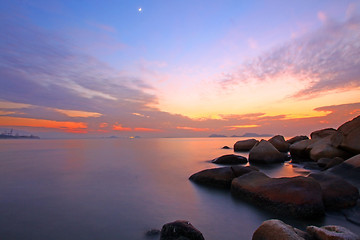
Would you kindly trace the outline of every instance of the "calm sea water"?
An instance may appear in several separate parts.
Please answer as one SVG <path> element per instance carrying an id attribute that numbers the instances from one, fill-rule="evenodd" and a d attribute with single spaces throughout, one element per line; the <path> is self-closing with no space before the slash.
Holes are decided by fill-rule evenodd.
<path id="1" fill-rule="evenodd" d="M 263 221 L 273 218 L 279 218 L 301 229 L 309 224 L 320 225 L 336 224 L 344 226 L 359 234 L 359 227 L 346 221 L 342 215 L 337 213 L 328 213 L 323 219 L 303 221 L 278 216 L 260 209 L 240 200 L 234 199 L 228 191 L 210 189 L 190 182 L 187 178 L 192 174 L 203 169 L 218 167 L 208 161 L 214 158 L 226 154 L 233 153 L 233 150 L 220 149 L 225 145 L 232 147 L 235 141 L 240 140 L 233 138 L 194 138 L 172 139 L 100 139 L 78 140 L 0 140 L 0 239 L 6 240 L 21 239 L 52 239 L 77 240 L 104 239 L 109 240 L 130 239 L 155 239 L 144 236 L 146 231 L 153 228 L 160 229 L 165 223 L 179 219 L 188 220 L 201 231 L 207 240 L 225 239 L 226 240 L 251 239 L 252 234 Z M 260 169 L 272 177 L 303 175 L 308 173 L 288 163 Z"/>

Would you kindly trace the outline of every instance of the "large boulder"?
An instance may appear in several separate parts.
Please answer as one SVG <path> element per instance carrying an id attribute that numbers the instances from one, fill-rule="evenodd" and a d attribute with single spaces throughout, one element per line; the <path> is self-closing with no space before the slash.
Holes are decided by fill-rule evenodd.
<path id="1" fill-rule="evenodd" d="M 258 163 L 262 164 L 271 163 L 277 163 L 286 161 L 288 158 L 287 154 L 279 152 L 272 144 L 265 140 L 262 140 L 254 146 L 250 151 L 249 156 L 249 162 L 257 164 Z"/>
<path id="2" fill-rule="evenodd" d="M 277 135 L 268 140 L 278 151 L 283 152 L 288 152 L 290 144 L 287 142 L 286 142 L 284 137 L 280 135 Z"/>
<path id="3" fill-rule="evenodd" d="M 314 179 L 320 184 L 322 192 L 322 196 L 325 207 L 331 209 L 339 209 L 351 207 L 355 206 L 359 197 L 359 192 L 357 188 L 351 184 L 341 178 L 334 175 L 322 173 L 310 173 L 309 177 Z"/>
<path id="4" fill-rule="evenodd" d="M 224 155 L 220 157 L 216 158 L 213 161 L 212 159 L 212 163 L 227 165 L 244 164 L 248 162 L 246 157 L 241 156 L 233 154 L 227 154 L 229 155 Z"/>
<path id="5" fill-rule="evenodd" d="M 183 220 L 178 220 L 173 222 L 163 225 L 160 235 L 160 240 L 187 240 L 185 239 L 192 240 L 204 240 L 204 238 L 201 232 L 193 226 L 190 222 Z"/>
<path id="6" fill-rule="evenodd" d="M 312 149 L 308 148 L 308 147 L 315 142 L 315 140 L 309 139 L 305 140 L 302 140 L 290 145 L 289 149 L 291 157 L 293 162 L 310 161 L 310 150 Z"/>
<path id="7" fill-rule="evenodd" d="M 330 225 L 328 226 L 324 226 L 320 228 L 315 226 L 308 226 L 306 229 L 307 232 L 311 238 L 311 239 L 322 240 L 360 240 L 360 237 L 346 228 L 340 226 Z"/>
<path id="8" fill-rule="evenodd" d="M 319 160 L 321 158 L 333 158 L 337 157 L 346 158 L 350 157 L 349 153 L 345 151 L 335 147 L 331 144 L 331 135 L 330 135 L 320 139 L 319 139 L 307 147 L 308 149 L 312 149 L 310 151 L 310 158 L 315 161 Z"/>
<path id="9" fill-rule="evenodd" d="M 360 115 L 352 120 L 345 123 L 339 127 L 336 133 L 332 136 L 331 141 L 331 142 L 333 146 L 341 148 L 351 152 L 354 154 L 359 154 L 360 152 Z"/>
<path id="10" fill-rule="evenodd" d="M 312 140 L 313 139 L 320 139 L 330 136 L 334 135 L 334 134 L 338 131 L 332 128 L 327 128 L 325 129 L 315 131 L 310 134 Z"/>
<path id="11" fill-rule="evenodd" d="M 359 188 L 360 186 L 360 154 L 358 154 L 348 159 L 342 163 L 328 170 L 328 171 L 341 177 L 347 180 Z"/>
<path id="12" fill-rule="evenodd" d="M 324 209 L 320 184 L 312 178 L 302 177 L 301 176 L 289 178 L 271 178 L 260 172 L 254 171 L 233 179 L 231 186 L 231 191 L 233 195 L 249 201 L 282 215 L 289 215 L 302 218 L 311 218 L 320 216 L 324 214 Z"/>
<path id="13" fill-rule="evenodd" d="M 306 233 L 303 233 L 299 230 L 292 227 L 292 226 L 288 225 L 281 221 L 276 219 L 273 219 L 265 221 L 257 228 L 252 237 L 252 240 L 305 240 L 303 236 Z"/>
<path id="14" fill-rule="evenodd" d="M 234 145 L 234 151 L 248 151 L 252 149 L 254 145 L 258 143 L 259 141 L 255 139 L 249 139 L 245 140 L 237 141 Z"/>
<path id="15" fill-rule="evenodd" d="M 194 174 L 189 178 L 190 180 L 199 184 L 206 185 L 211 187 L 226 188 L 230 188 L 232 180 L 237 177 L 250 172 L 253 171 L 258 171 L 257 168 L 249 166 L 245 167 L 241 166 L 233 166 L 231 167 L 227 167 L 215 168 L 203 170 Z"/>
<path id="16" fill-rule="evenodd" d="M 285 141 L 288 143 L 291 144 L 297 143 L 296 142 L 309 139 L 307 136 L 301 135 L 300 136 L 296 136 Z"/>

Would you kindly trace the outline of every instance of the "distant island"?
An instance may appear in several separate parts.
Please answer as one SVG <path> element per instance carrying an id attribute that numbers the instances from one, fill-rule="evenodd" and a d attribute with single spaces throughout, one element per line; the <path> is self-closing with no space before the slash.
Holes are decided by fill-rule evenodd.
<path id="1" fill-rule="evenodd" d="M 17 132 L 14 136 L 13 131 L 13 129 L 9 130 L 11 131 L 6 131 L 2 133 L 0 133 L 0 139 L 40 139 L 40 137 L 39 136 L 31 135 L 33 134 L 29 135 L 19 135 Z"/>
<path id="2" fill-rule="evenodd" d="M 226 137 L 228 136 L 217 134 L 212 134 L 208 137 Z"/>
<path id="3" fill-rule="evenodd" d="M 270 134 L 264 134 L 250 133 L 246 133 L 240 136 L 236 135 L 230 136 L 233 137 L 271 137 L 274 135 Z"/>

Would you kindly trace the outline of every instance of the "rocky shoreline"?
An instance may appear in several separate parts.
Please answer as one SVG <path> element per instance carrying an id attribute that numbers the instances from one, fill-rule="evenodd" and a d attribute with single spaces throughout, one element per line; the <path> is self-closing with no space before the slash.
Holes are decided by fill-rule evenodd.
<path id="1" fill-rule="evenodd" d="M 306 136 L 297 136 L 287 140 L 281 135 L 277 135 L 268 140 L 260 140 L 251 139 L 235 142 L 234 147 L 235 152 L 249 152 L 248 159 L 236 154 L 230 154 L 218 157 L 212 163 L 231 166 L 207 169 L 191 175 L 189 179 L 195 183 L 212 187 L 229 189 L 234 197 L 247 201 L 269 211 L 286 216 L 298 218 L 317 218 L 323 216 L 326 211 L 342 211 L 348 220 L 360 226 L 360 208 L 358 203 L 360 182 L 360 115 L 352 120 L 343 124 L 337 129 L 328 128 L 316 131 L 310 134 L 310 139 Z M 264 222 L 253 234 L 253 240 L 271 240 L 276 239 L 280 240 L 301 239 L 319 240 L 332 239 L 352 239 L 360 240 L 359 236 L 340 226 L 325 226 L 321 227 L 309 226 L 303 231 L 294 228 L 279 220 L 273 219 Z M 310 163 L 315 165 L 322 171 L 318 173 L 312 173 L 307 176 L 272 178 L 261 172 L 255 165 L 263 165 L 283 163 L 288 160 L 294 163 Z M 164 226 L 160 234 L 160 239 L 164 240 L 179 239 L 204 239 L 201 233 L 193 233 L 199 231 L 186 221 L 175 221 Z M 248 162 L 251 166 L 238 166 Z"/>

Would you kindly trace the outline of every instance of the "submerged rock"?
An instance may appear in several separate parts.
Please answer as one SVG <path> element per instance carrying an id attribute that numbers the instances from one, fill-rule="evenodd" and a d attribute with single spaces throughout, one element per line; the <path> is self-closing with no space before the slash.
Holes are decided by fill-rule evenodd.
<path id="1" fill-rule="evenodd" d="M 339 157 L 334 157 L 336 158 L 322 158 L 317 161 L 317 165 L 325 170 L 326 170 L 340 164 L 345 161 L 345 160 Z"/>
<path id="2" fill-rule="evenodd" d="M 186 240 L 184 239 L 193 240 L 204 240 L 204 238 L 201 232 L 193 226 L 190 222 L 183 220 L 178 220 L 173 222 L 165 224 L 162 228 L 160 238 L 160 240 L 179 240 L 181 239 Z"/>
<path id="3" fill-rule="evenodd" d="M 291 145 L 287 142 L 286 142 L 284 137 L 280 135 L 277 135 L 268 140 L 277 150 L 281 152 L 285 152 L 285 153 L 289 151 L 289 146 Z"/>
<path id="4" fill-rule="evenodd" d="M 321 188 L 318 182 L 311 178 L 304 177 L 280 178 L 271 178 L 260 172 L 255 172 L 255 171 L 233 179 L 231 186 L 231 191 L 233 195 L 244 199 L 277 213 L 284 215 L 289 215 L 302 218 L 311 218 L 320 216 L 324 214 L 324 207 L 323 205 Z"/>
<path id="5" fill-rule="evenodd" d="M 328 226 L 324 226 L 320 228 L 315 226 L 308 226 L 306 229 L 307 232 L 312 239 L 321 240 L 360 240 L 360 237 L 346 228 L 340 226 L 330 225 Z"/>
<path id="6" fill-rule="evenodd" d="M 338 147 L 353 153 L 354 154 L 359 154 L 360 152 L 360 116 L 359 116 L 347 122 L 340 126 L 337 131 L 331 138 L 331 142 L 334 147 Z"/>
<path id="7" fill-rule="evenodd" d="M 222 149 L 231 149 L 231 148 L 227 146 L 223 146 L 225 147 L 222 147 Z"/>
<path id="8" fill-rule="evenodd" d="M 258 163 L 262 164 L 275 163 L 283 162 L 287 160 L 288 159 L 287 154 L 279 152 L 271 143 L 265 140 L 262 140 L 254 146 L 250 151 L 249 156 L 249 162 L 257 164 Z"/>
<path id="9" fill-rule="evenodd" d="M 233 154 L 227 154 L 229 155 L 224 155 L 220 157 L 216 158 L 213 161 L 212 159 L 212 163 L 221 164 L 230 164 L 228 165 L 235 164 L 244 164 L 248 162 L 246 157 L 241 156 Z"/>
<path id="10" fill-rule="evenodd" d="M 241 166 L 234 166 L 230 167 L 225 167 L 209 169 L 203 170 L 192 175 L 189 179 L 197 183 L 213 187 L 224 188 L 230 188 L 232 180 L 237 177 L 250 172 L 253 171 L 257 171 L 257 169 L 253 167 L 249 166 L 245 167 Z"/>
<path id="11" fill-rule="evenodd" d="M 351 184 L 339 177 L 330 174 L 320 173 L 310 173 L 309 177 L 314 179 L 320 184 L 321 188 L 323 201 L 326 208 L 333 209 L 338 209 L 347 208 L 355 206 L 359 197 L 359 192 L 357 188 Z"/>
<path id="12" fill-rule="evenodd" d="M 304 237 L 306 233 L 292 227 L 292 226 L 288 225 L 281 221 L 276 219 L 272 219 L 270 220 L 264 221 L 254 233 L 252 237 L 252 240 L 305 240 Z"/>
<path id="13" fill-rule="evenodd" d="M 234 145 L 234 151 L 247 151 L 251 150 L 254 146 L 254 145 L 258 143 L 259 141 L 255 139 L 249 139 L 245 140 L 237 141 Z"/>

